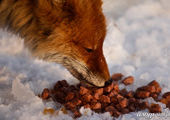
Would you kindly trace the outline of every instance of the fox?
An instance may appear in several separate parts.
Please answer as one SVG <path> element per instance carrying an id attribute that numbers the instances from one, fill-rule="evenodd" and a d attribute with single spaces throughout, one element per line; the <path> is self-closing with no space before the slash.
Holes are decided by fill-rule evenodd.
<path id="1" fill-rule="evenodd" d="M 63 65 L 73 76 L 82 82 L 93 86 L 102 87 L 109 80 L 110 76 L 108 68 L 103 52 L 103 43 L 107 32 L 106 27 L 106 20 L 104 14 L 102 10 L 102 0 L 0 0 L 0 28 L 6 29 L 14 34 L 18 35 L 24 39 L 24 45 L 30 52 L 33 56 L 39 59 L 42 59 L 46 61 L 53 62 Z"/>

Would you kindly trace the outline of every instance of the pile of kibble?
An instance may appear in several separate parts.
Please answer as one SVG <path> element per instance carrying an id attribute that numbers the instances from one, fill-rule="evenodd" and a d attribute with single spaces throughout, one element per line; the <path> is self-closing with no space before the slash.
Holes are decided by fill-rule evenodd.
<path id="1" fill-rule="evenodd" d="M 76 86 L 70 85 L 68 84 L 66 80 L 58 81 L 55 85 L 53 89 L 44 89 L 44 90 L 41 95 L 42 99 L 46 100 L 50 98 L 56 102 L 58 102 L 64 105 L 66 109 L 71 111 L 74 113 L 74 117 L 79 117 L 82 115 L 79 111 L 80 107 L 89 108 L 98 113 L 110 112 L 111 115 L 115 117 L 119 117 L 120 115 L 142 110 L 147 109 L 152 113 L 161 113 L 161 107 L 157 104 L 150 104 L 146 101 L 142 100 L 149 97 L 152 97 L 155 101 L 164 103 L 169 109 L 170 107 L 170 92 L 165 93 L 163 96 L 160 96 L 161 90 L 159 83 L 154 80 L 147 85 L 139 88 L 135 91 L 128 91 L 125 89 L 120 90 L 119 88 L 119 84 L 129 85 L 133 83 L 135 79 L 131 76 L 127 77 L 123 79 L 122 80 L 123 76 L 120 72 L 111 76 L 111 78 L 113 82 L 112 82 L 108 85 L 102 88 L 92 87 L 86 87 L 80 84 Z"/>

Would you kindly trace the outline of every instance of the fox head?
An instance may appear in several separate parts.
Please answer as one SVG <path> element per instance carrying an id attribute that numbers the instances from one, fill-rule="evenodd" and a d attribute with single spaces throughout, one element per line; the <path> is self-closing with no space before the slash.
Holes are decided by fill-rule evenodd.
<path id="1" fill-rule="evenodd" d="M 19 33 L 21 37 L 25 38 L 24 44 L 30 49 L 34 56 L 41 58 L 45 60 L 54 62 L 59 63 L 66 67 L 70 73 L 78 79 L 87 83 L 100 87 L 104 86 L 105 83 L 110 77 L 107 65 L 104 57 L 102 48 L 106 33 L 106 29 L 105 18 L 102 12 L 102 0 L 31 0 L 17 1 L 5 0 L 1 2 L 0 13 L 0 25 L 7 24 L 8 28 L 15 33 Z"/>
<path id="2" fill-rule="evenodd" d="M 42 58 L 46 60 L 55 62 L 60 63 L 66 67 L 71 74 L 81 81 L 83 81 L 86 83 L 100 87 L 104 86 L 105 83 L 110 77 L 106 61 L 104 57 L 102 48 L 106 33 L 106 28 L 105 19 L 101 7 L 102 3 L 101 0 L 65 0 L 61 3 L 56 1 L 49 3 L 49 0 L 39 0 L 37 9 L 35 13 L 38 18 L 40 23 L 43 30 L 47 30 L 48 35 L 47 40 L 42 41 L 38 43 L 34 51 L 34 55 Z"/>

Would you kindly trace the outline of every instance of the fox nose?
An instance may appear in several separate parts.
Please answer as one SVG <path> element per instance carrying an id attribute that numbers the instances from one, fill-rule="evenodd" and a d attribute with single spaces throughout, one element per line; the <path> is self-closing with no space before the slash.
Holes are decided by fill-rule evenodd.
<path id="1" fill-rule="evenodd" d="M 105 86 L 106 86 L 110 85 L 113 81 L 114 80 L 110 79 L 109 80 L 105 82 Z"/>

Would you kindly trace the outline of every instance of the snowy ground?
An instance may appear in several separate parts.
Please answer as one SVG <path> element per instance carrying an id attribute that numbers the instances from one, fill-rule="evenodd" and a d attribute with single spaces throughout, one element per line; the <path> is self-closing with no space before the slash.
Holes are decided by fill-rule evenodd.
<path id="1" fill-rule="evenodd" d="M 103 5 L 104 12 L 107 18 L 108 32 L 104 45 L 104 51 L 109 67 L 111 74 L 115 72 L 120 72 L 126 75 L 133 75 L 136 79 L 135 83 L 129 88 L 134 90 L 138 87 L 146 84 L 155 79 L 160 83 L 163 90 L 163 92 L 170 91 L 170 43 L 170 4 L 170 0 L 104 0 L 104 7 Z M 33 59 L 24 48 L 22 39 L 5 31 L 0 29 L 0 120 L 72 120 L 71 114 L 65 116 L 61 111 L 58 116 L 53 116 L 43 115 L 42 112 L 45 107 L 50 107 L 60 109 L 60 105 L 57 105 L 52 102 L 45 103 L 39 98 L 36 96 L 42 91 L 44 87 L 49 87 L 58 80 L 66 79 L 70 84 L 76 84 L 78 81 L 73 78 L 62 66 L 55 64 Z M 147 111 L 136 112 L 124 115 L 118 118 L 120 120 L 143 120 L 147 119 L 158 120 L 170 120 L 170 111 L 162 104 L 163 113 L 155 115 L 151 114 L 146 114 Z M 78 120 L 108 120 L 112 119 L 108 113 L 100 114 L 96 114 L 89 110 L 84 110 L 82 107 L 81 112 L 85 114 Z M 153 101 L 152 99 L 148 99 L 149 101 Z"/>

